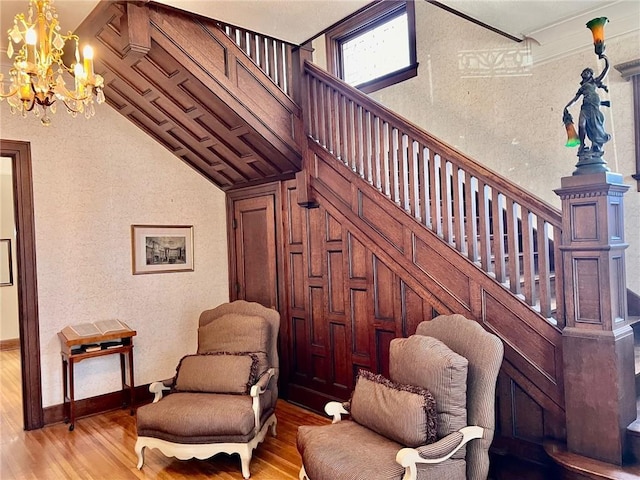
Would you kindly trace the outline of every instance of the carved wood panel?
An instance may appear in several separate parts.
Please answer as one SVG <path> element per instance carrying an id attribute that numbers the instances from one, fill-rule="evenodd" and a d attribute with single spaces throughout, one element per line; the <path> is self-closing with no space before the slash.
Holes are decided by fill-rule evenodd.
<path id="1" fill-rule="evenodd" d="M 395 337 L 412 335 L 419 323 L 441 314 L 456 312 L 474 318 L 503 339 L 506 353 L 498 389 L 499 448 L 518 455 L 544 461 L 541 443 L 544 437 L 564 438 L 561 339 L 557 329 L 527 312 L 528 307 L 490 279 L 431 233 L 422 232 L 387 199 L 376 197 L 349 172 L 344 173 L 328 159 L 316 155 L 310 167 L 313 195 L 320 207 L 313 209 L 302 209 L 306 238 L 302 255 L 309 263 L 304 287 L 307 301 L 305 312 L 290 310 L 291 321 L 299 327 L 303 315 L 310 333 L 322 323 L 327 335 L 310 345 L 300 341 L 306 334 L 291 340 L 291 352 L 296 359 L 313 354 L 316 358 L 315 368 L 311 371 L 294 366 L 289 377 L 289 398 L 320 411 L 328 399 L 348 399 L 358 369 L 363 368 L 388 375 L 389 342 Z M 295 205 L 283 206 L 285 230 L 294 229 Z M 289 292 L 298 291 L 297 278 L 287 278 Z M 323 309 L 319 311 L 311 306 L 324 301 Z M 336 284 L 342 279 L 343 295 Z M 294 250 L 297 245 L 289 244 L 284 248 Z M 335 306 L 345 304 L 344 312 Z"/>

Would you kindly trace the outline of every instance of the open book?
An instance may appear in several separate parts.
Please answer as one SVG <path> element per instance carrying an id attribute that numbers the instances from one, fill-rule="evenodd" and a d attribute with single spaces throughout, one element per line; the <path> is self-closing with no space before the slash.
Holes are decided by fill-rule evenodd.
<path id="1" fill-rule="evenodd" d="M 103 320 L 98 322 L 77 324 L 70 327 L 77 335 L 83 337 L 88 336 L 103 335 L 109 332 L 128 330 L 127 326 L 117 320 Z"/>

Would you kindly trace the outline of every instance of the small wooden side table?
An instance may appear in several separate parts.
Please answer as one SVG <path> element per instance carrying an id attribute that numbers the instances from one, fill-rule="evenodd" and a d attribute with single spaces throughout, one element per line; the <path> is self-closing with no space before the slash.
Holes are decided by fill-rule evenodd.
<path id="1" fill-rule="evenodd" d="M 76 408 L 74 394 L 74 365 L 86 359 L 115 354 L 120 354 L 123 407 L 127 406 L 127 389 L 129 393 L 129 403 L 132 415 L 134 411 L 135 398 L 134 387 L 133 337 L 138 333 L 122 323 L 126 327 L 124 330 L 110 331 L 104 334 L 88 336 L 81 336 L 76 333 L 71 326 L 65 327 L 58 335 L 61 345 L 61 349 L 63 380 L 63 400 L 65 423 L 69 423 L 69 431 L 74 431 Z M 100 348 L 92 351 L 84 350 L 90 345 L 94 347 L 99 344 Z M 129 374 L 128 383 L 126 372 L 128 363 Z"/>

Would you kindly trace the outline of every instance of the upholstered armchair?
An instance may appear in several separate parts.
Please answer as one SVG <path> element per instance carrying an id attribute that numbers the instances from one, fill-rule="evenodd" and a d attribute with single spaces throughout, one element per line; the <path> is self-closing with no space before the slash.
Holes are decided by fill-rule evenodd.
<path id="1" fill-rule="evenodd" d="M 334 419 L 331 425 L 298 427 L 297 445 L 302 458 L 300 480 L 387 480 L 486 480 L 489 466 L 488 450 L 493 438 L 495 423 L 495 388 L 504 348 L 498 337 L 486 331 L 476 322 L 459 315 L 449 315 L 422 322 L 414 335 L 408 338 L 398 338 L 391 341 L 389 360 L 389 379 L 364 371 L 360 372 L 350 401 L 345 403 L 329 402 L 324 410 Z M 351 419 L 341 419 L 348 414 Z"/>
<path id="2" fill-rule="evenodd" d="M 264 439 L 269 428 L 276 434 L 275 408 L 278 395 L 277 387 L 278 371 L 277 339 L 280 319 L 278 312 L 256 303 L 239 300 L 202 312 L 199 321 L 197 355 L 188 355 L 181 359 L 174 378 L 151 384 L 150 389 L 155 395 L 153 403 L 137 408 L 137 440 L 135 446 L 139 470 L 144 465 L 144 448 L 156 448 L 165 455 L 183 460 L 191 458 L 205 459 L 220 453 L 238 453 L 241 460 L 242 475 L 247 480 L 250 476 L 249 466 L 253 451 Z"/>

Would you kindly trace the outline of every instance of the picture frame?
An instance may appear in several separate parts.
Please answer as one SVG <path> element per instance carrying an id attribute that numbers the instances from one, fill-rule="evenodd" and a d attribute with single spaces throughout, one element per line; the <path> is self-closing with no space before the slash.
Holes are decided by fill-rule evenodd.
<path id="1" fill-rule="evenodd" d="M 183 225 L 131 225 L 132 243 L 132 271 L 134 275 L 144 274 L 194 271 L 193 250 L 193 226 Z"/>
<path id="2" fill-rule="evenodd" d="M 4 239 L 0 239 L 0 286 L 9 286 L 13 285 L 13 277 L 12 254 L 11 239 L 6 238 Z"/>

